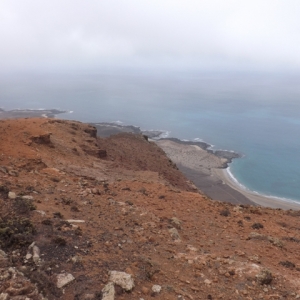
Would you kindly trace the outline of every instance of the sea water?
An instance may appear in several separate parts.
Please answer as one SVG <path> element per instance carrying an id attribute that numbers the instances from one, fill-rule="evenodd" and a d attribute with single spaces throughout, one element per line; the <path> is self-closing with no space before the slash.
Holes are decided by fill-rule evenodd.
<path id="1" fill-rule="evenodd" d="M 212 144 L 214 149 L 222 149 L 233 150 L 242 154 L 242 158 L 234 160 L 230 167 L 231 174 L 244 186 L 250 190 L 266 195 L 300 201 L 300 87 L 299 74 L 243 73 L 167 72 L 118 71 L 95 72 L 38 74 L 13 74 L 0 76 L 0 106 L 6 110 L 19 108 L 23 109 L 54 108 L 74 112 L 70 114 L 63 114 L 58 117 L 89 122 L 110 122 L 119 121 L 126 125 L 136 125 L 144 129 L 163 130 L 173 137 L 190 140 L 200 139 Z"/>

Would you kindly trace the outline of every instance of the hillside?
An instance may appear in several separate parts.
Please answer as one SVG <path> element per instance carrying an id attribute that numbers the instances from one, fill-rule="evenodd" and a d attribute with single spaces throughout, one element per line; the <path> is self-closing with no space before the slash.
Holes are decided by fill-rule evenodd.
<path id="1" fill-rule="evenodd" d="M 300 212 L 225 203 L 211 200 L 200 192 L 182 174 L 159 147 L 141 135 L 123 133 L 107 138 L 99 138 L 94 127 L 79 122 L 40 118 L 12 120 L 0 120 L 0 299 L 127 299 L 255 299 L 300 299 L 300 267 L 298 250 L 300 241 Z"/>

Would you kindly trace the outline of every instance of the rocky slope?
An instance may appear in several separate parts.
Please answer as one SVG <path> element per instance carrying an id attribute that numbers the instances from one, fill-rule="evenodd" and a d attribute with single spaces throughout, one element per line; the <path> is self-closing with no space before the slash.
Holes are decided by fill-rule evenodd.
<path id="1" fill-rule="evenodd" d="M 138 299 L 262 299 L 300 299 L 299 231 L 300 227 L 299 212 L 229 204 L 210 200 L 185 179 L 160 148 L 142 136 L 125 133 L 104 139 L 97 138 L 95 128 L 78 122 L 49 119 L 0 120 L 0 299 Z"/>

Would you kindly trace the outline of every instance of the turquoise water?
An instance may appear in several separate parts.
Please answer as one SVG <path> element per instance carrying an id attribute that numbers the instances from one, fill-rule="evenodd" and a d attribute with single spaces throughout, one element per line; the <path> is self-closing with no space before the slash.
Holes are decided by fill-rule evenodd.
<path id="1" fill-rule="evenodd" d="M 87 122 L 112 121 L 121 121 L 125 124 L 137 125 L 145 129 L 157 129 L 169 131 L 169 136 L 192 140 L 199 138 L 213 145 L 215 149 L 224 149 L 238 151 L 245 156 L 232 162 L 231 171 L 238 181 L 249 189 L 263 194 L 300 201 L 300 94 L 299 75 L 295 74 L 284 75 L 268 74 L 227 74 L 175 73 L 111 72 L 72 74 L 38 74 L 8 75 L 0 77 L 0 106 L 6 110 L 20 108 L 54 108 L 73 111 L 73 113 L 61 115 L 61 117 Z"/>

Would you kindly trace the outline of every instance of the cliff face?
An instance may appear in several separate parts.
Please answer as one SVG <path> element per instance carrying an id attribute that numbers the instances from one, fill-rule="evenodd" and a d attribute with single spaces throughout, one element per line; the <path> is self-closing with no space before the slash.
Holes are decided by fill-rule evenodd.
<path id="1" fill-rule="evenodd" d="M 298 250 L 300 241 L 299 233 L 300 223 L 298 212 L 277 210 L 247 206 L 236 206 L 210 200 L 194 188 L 169 160 L 161 149 L 141 136 L 124 133 L 104 139 L 97 138 L 95 128 L 78 122 L 47 119 L 0 120 L 0 299 L 81 299 L 149 299 L 153 297 L 160 299 L 295 299 L 300 291 L 298 279 L 300 267 Z"/>

